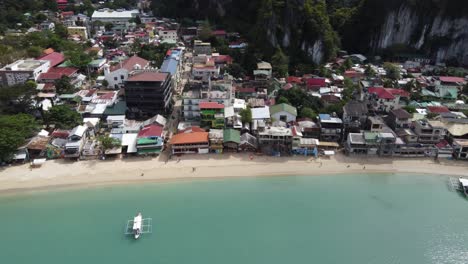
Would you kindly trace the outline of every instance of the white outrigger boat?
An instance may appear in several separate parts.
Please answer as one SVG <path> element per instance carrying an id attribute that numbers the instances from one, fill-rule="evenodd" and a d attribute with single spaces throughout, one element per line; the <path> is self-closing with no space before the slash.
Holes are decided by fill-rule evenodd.
<path id="1" fill-rule="evenodd" d="M 468 178 L 460 177 L 459 176 L 460 191 L 463 192 L 466 197 L 468 197 Z"/>
<path id="2" fill-rule="evenodd" d="M 138 213 L 134 218 L 133 220 L 128 220 L 126 229 L 125 234 L 128 235 L 133 235 L 135 239 L 137 239 L 142 235 L 140 234 L 151 233 L 152 231 L 152 219 L 150 218 L 142 218 L 142 214 Z"/>

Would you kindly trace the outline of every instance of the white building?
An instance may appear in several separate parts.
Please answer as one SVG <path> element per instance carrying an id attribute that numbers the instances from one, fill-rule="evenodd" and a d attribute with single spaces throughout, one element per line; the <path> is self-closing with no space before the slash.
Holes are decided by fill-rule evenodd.
<path id="1" fill-rule="evenodd" d="M 98 21 L 100 21 L 105 24 L 106 23 L 112 23 L 115 27 L 128 28 L 129 24 L 130 24 L 129 20 L 136 17 L 139 13 L 139 11 L 137 10 L 125 10 L 119 9 L 115 10 L 104 8 L 106 9 L 101 9 L 94 11 L 91 18 L 93 22 Z"/>
<path id="2" fill-rule="evenodd" d="M 162 42 L 166 40 L 173 41 L 173 42 L 177 42 L 178 38 L 177 31 L 175 30 L 161 30 L 158 32 L 160 39 L 161 43 Z"/>
<path id="3" fill-rule="evenodd" d="M 216 66 L 200 65 L 194 65 L 192 70 L 192 74 L 194 78 L 207 78 L 211 76 L 216 76 L 220 74 L 220 68 Z"/>
<path id="4" fill-rule="evenodd" d="M 119 89 L 127 79 L 130 73 L 135 70 L 148 69 L 149 67 L 149 61 L 146 60 L 137 56 L 133 56 L 120 63 L 113 66 L 105 65 L 104 70 L 105 79 L 107 80 L 109 88 Z"/>
<path id="5" fill-rule="evenodd" d="M 50 66 L 50 60 L 19 60 L 15 62 L 4 67 L 0 69 L 0 84 L 8 86 L 25 83 L 28 80 L 32 80 L 37 81 L 40 74 L 45 73 L 49 70 Z"/>

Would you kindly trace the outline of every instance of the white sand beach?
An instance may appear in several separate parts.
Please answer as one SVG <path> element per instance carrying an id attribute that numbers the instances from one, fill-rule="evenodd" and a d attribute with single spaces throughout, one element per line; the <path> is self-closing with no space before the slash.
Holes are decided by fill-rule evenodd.
<path id="1" fill-rule="evenodd" d="M 309 175 L 379 173 L 398 173 L 433 174 L 456 176 L 468 175 L 468 163 L 461 161 L 452 161 L 444 160 L 437 162 L 431 159 L 404 159 L 382 158 L 349 157 L 342 155 L 338 155 L 329 159 L 322 158 L 316 159 L 309 157 L 278 157 L 254 156 L 251 161 L 249 154 L 227 154 L 219 155 L 193 155 L 174 157 L 166 162 L 163 157 L 155 158 L 144 158 L 136 157 L 127 159 L 80 161 L 76 162 L 60 160 L 49 160 L 42 167 L 31 169 L 28 164 L 3 167 L 0 171 L 0 193 L 12 193 L 28 191 L 46 190 L 52 188 L 68 188 L 116 184 L 192 179 L 199 178 L 252 177 L 287 175 Z"/>

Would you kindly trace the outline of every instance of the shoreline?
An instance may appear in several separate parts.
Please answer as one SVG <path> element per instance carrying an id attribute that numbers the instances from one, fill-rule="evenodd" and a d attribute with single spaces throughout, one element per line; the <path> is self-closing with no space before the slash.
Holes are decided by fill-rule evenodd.
<path id="1" fill-rule="evenodd" d="M 166 162 L 162 157 L 152 158 L 132 158 L 100 161 L 96 160 L 72 162 L 61 160 L 54 160 L 48 161 L 40 168 L 30 169 L 28 164 L 5 167 L 0 170 L 0 195 L 9 195 L 26 193 L 45 192 L 51 190 L 71 190 L 120 185 L 181 181 L 251 177 L 302 176 L 337 175 L 350 174 L 392 174 L 397 173 L 460 176 L 468 176 L 468 163 L 457 161 L 444 160 L 437 162 L 430 159 L 406 159 L 363 157 L 349 157 L 340 154 L 329 159 L 317 159 L 310 157 L 280 157 L 254 156 L 253 160 L 249 159 L 249 154 L 209 154 L 207 155 L 188 155 L 175 158 Z"/>

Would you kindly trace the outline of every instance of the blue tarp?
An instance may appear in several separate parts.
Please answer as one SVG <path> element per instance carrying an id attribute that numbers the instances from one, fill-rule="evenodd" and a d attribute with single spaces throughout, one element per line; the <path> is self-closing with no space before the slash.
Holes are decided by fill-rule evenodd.
<path id="1" fill-rule="evenodd" d="M 175 75 L 177 71 L 178 61 L 172 58 L 166 58 L 161 66 L 161 72 L 166 72 L 172 74 L 170 75 Z"/>

